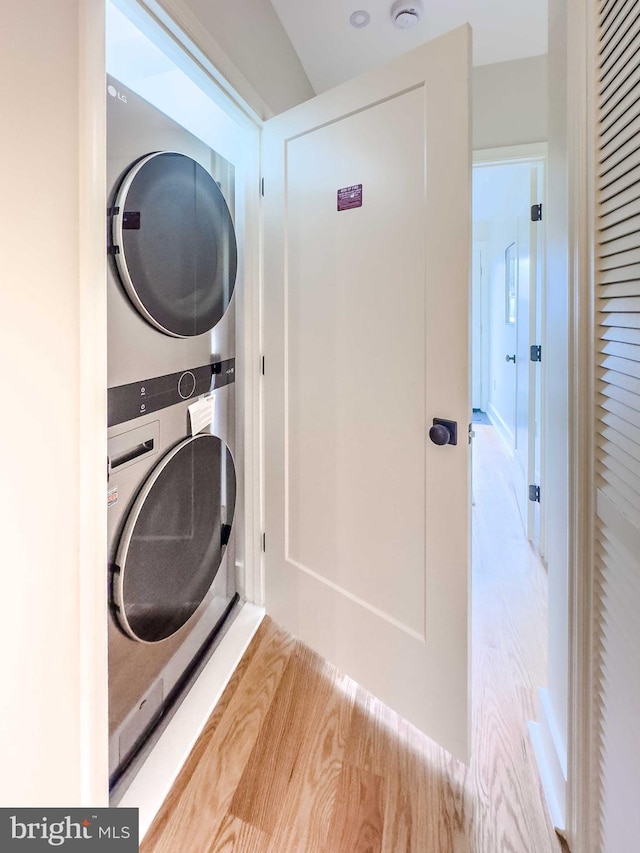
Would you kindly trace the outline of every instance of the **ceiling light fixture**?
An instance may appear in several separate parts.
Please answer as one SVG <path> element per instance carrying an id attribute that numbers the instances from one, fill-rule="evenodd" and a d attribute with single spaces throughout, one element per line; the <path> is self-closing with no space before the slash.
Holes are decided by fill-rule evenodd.
<path id="1" fill-rule="evenodd" d="M 422 8 L 418 2 L 407 2 L 407 0 L 396 0 L 391 9 L 391 17 L 395 27 L 402 29 L 407 29 L 412 27 L 419 23 L 422 13 Z"/>
<path id="2" fill-rule="evenodd" d="M 364 28 L 369 24 L 370 20 L 370 16 L 368 12 L 364 10 L 359 10 L 353 12 L 350 17 L 350 22 L 353 27 L 358 28 Z"/>

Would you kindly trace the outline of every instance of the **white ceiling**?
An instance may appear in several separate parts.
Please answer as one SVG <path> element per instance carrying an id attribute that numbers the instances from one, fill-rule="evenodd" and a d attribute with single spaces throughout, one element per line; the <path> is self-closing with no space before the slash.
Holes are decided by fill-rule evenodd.
<path id="1" fill-rule="evenodd" d="M 271 0 L 315 90 L 319 93 L 368 69 L 416 47 L 424 42 L 467 22 L 473 27 L 473 64 L 480 65 L 539 55 L 547 52 L 547 0 L 422 0 L 424 12 L 420 23 L 410 30 L 399 30 L 393 26 L 390 15 L 392 0 Z M 356 29 L 348 23 L 351 12 L 365 9 L 370 15 L 370 23 L 366 28 Z"/>

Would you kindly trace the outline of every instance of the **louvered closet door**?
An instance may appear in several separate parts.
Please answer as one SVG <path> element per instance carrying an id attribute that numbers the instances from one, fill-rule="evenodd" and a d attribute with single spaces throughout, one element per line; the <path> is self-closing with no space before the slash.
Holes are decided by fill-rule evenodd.
<path id="1" fill-rule="evenodd" d="M 598 131 L 598 224 L 596 254 L 598 339 L 596 343 L 598 392 L 597 427 L 598 516 L 597 543 L 597 593 L 601 630 L 596 688 L 600 694 L 599 713 L 600 741 L 596 750 L 601 766 L 601 820 L 603 853 L 640 850 L 640 600 L 640 3 L 636 0 L 607 0 L 599 4 L 598 39 L 599 80 L 597 109 Z"/>

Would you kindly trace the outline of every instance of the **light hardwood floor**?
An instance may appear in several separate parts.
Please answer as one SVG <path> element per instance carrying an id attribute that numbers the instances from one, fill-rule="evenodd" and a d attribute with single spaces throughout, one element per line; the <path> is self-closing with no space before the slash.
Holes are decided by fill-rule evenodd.
<path id="1" fill-rule="evenodd" d="M 510 479 L 509 460 L 492 427 L 478 426 L 474 456 L 473 673 L 472 764 L 463 766 L 401 718 L 268 619 L 263 622 L 141 847 L 142 853 L 557 853 L 562 849 L 544 809 L 526 724 L 534 715 L 535 688 L 544 683 L 546 635 L 546 575 L 524 538 Z"/>

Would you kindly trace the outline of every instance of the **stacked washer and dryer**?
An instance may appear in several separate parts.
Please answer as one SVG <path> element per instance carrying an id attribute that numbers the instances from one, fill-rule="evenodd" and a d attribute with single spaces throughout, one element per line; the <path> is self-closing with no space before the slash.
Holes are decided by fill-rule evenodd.
<path id="1" fill-rule="evenodd" d="M 233 521 L 236 513 L 235 380 L 235 284 L 238 258 L 234 224 L 234 168 L 226 160 L 142 98 L 109 77 L 107 102 L 108 212 L 108 458 L 110 782 L 115 803 L 211 653 L 216 638 L 238 600 L 235 575 L 237 536 Z M 205 419 L 198 421 L 188 408 L 197 401 Z"/>

